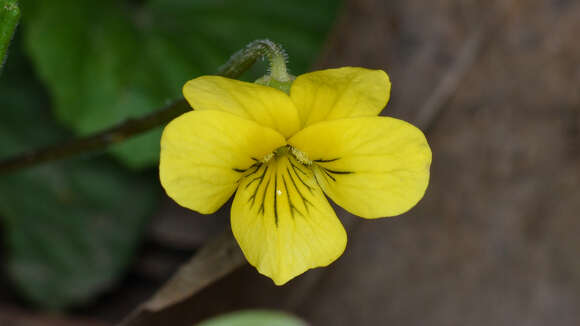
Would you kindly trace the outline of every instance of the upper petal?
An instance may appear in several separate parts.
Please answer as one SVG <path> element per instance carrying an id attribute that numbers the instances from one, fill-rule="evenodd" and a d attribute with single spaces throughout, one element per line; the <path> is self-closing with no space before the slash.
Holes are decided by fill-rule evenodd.
<path id="1" fill-rule="evenodd" d="M 314 171 L 318 182 L 326 194 L 339 205 L 352 213 L 365 218 L 373 218 L 398 215 L 410 209 L 422 198 L 428 184 L 431 159 L 431 151 L 423 133 L 418 129 L 410 124 L 400 120 L 386 117 L 366 117 L 335 120 L 318 123 L 300 131 L 287 142 L 305 152 L 313 162 Z"/>
<path id="2" fill-rule="evenodd" d="M 312 171 L 299 163 L 291 156 L 274 157 L 270 162 L 250 172 L 241 183 L 233 201 L 231 212 L 232 231 L 249 263 L 256 267 L 260 273 L 270 277 L 277 285 L 281 285 L 309 269 L 328 265 L 341 255 L 346 245 L 346 232 L 314 179 Z"/>
<path id="3" fill-rule="evenodd" d="M 371 70 L 363 68 L 349 67 L 338 68 L 312 72 L 298 76 L 291 86 L 290 96 L 297 108 L 303 126 L 307 126 L 320 121 L 352 117 L 369 116 L 377 116 L 388 102 L 390 91 L 390 83 L 388 75 L 383 70 Z"/>
<path id="4" fill-rule="evenodd" d="M 300 126 L 297 110 L 286 93 L 271 87 L 240 81 L 218 76 L 203 76 L 187 82 L 183 88 L 184 97 L 195 110 L 218 110 L 228 112 L 247 119 L 253 120 L 262 125 L 276 130 L 287 138 L 299 130 Z"/>
<path id="5" fill-rule="evenodd" d="M 228 113 L 217 111 L 190 111 L 171 121 L 164 129 L 161 141 L 160 162 L 159 170 L 161 183 L 168 195 L 180 205 L 204 214 L 213 213 L 228 200 L 234 192 L 245 170 L 253 166 L 259 160 L 276 148 L 285 144 L 285 138 L 272 129 L 261 126 L 252 121 L 240 118 Z"/>

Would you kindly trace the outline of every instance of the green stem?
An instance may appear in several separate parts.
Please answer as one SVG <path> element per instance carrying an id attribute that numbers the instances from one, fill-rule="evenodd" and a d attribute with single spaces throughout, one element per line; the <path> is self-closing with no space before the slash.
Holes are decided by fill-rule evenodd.
<path id="1" fill-rule="evenodd" d="M 17 0 L 0 0 L 0 74 L 7 55 L 7 51 L 19 21 L 20 17 L 20 11 Z"/>
<path id="2" fill-rule="evenodd" d="M 275 80 L 282 82 L 286 82 L 290 81 L 290 77 L 287 71 L 286 64 L 286 57 L 283 55 L 273 55 L 269 58 L 270 64 L 270 76 Z"/>
<path id="3" fill-rule="evenodd" d="M 167 123 L 182 114 L 192 109 L 184 99 L 181 99 L 165 108 L 140 118 L 129 120 L 118 125 L 92 135 L 67 142 L 63 144 L 57 144 L 44 148 L 23 153 L 11 158 L 0 161 L 0 174 L 5 173 L 40 164 L 65 158 L 87 152 L 102 149 Z M 218 69 L 218 74 L 225 77 L 234 78 L 238 77 L 244 72 L 249 69 L 256 60 L 274 50 L 281 51 L 280 47 L 268 40 L 258 40 L 250 43 L 243 49 L 234 54 L 226 63 Z"/>
<path id="4" fill-rule="evenodd" d="M 224 66 L 220 67 L 219 71 L 223 75 L 234 72 L 238 75 L 245 71 L 259 58 L 264 56 L 267 57 L 270 64 L 270 76 L 275 79 L 282 82 L 286 82 L 290 80 L 286 67 L 286 60 L 287 56 L 283 48 L 279 45 L 267 39 L 263 39 L 261 40 L 256 40 L 250 43 L 244 48 L 235 53 Z M 241 72 L 234 70 L 241 69 Z M 234 61 L 238 64 L 233 64 Z"/>

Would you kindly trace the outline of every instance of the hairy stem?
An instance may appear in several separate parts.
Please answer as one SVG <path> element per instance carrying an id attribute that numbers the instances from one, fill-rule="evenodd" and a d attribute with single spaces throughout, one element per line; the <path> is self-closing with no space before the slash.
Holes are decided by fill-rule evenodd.
<path id="1" fill-rule="evenodd" d="M 234 74 L 238 75 L 247 70 L 259 57 L 267 57 L 270 63 L 270 68 L 272 75 L 276 74 L 278 76 L 287 75 L 286 67 L 285 64 L 287 55 L 283 48 L 279 45 L 267 39 L 263 39 L 253 41 L 244 48 L 233 54 L 226 64 L 219 68 L 219 73 L 223 75 Z"/>

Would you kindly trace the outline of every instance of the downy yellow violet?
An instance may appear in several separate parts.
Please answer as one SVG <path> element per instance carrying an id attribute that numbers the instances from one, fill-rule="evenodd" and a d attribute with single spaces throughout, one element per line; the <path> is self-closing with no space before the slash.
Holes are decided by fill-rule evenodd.
<path id="1" fill-rule="evenodd" d="M 390 90 L 389 78 L 384 71 L 349 67 L 311 72 L 298 76 L 291 85 L 289 94 L 271 87 L 215 76 L 203 76 L 187 82 L 183 89 L 184 96 L 194 110 L 180 116 L 168 124 L 161 139 L 160 180 L 168 195 L 182 206 L 206 214 L 214 213 L 235 193 L 231 209 L 231 226 L 234 235 L 248 261 L 261 273 L 271 278 L 277 285 L 281 285 L 309 269 L 328 265 L 343 253 L 347 240 L 346 233 L 325 195 L 351 213 L 369 219 L 399 215 L 410 209 L 422 198 L 428 185 L 431 151 L 423 133 L 415 127 L 403 121 L 378 115 L 388 102 Z"/>

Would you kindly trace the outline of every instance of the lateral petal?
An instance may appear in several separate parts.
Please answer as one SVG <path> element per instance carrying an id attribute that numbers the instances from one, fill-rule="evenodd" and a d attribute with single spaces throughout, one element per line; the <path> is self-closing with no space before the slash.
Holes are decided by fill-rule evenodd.
<path id="1" fill-rule="evenodd" d="M 339 205 L 352 213 L 365 218 L 374 218 L 399 215 L 410 209 L 422 198 L 428 184 L 431 159 L 431 151 L 423 133 L 416 127 L 401 120 L 385 117 L 363 117 L 322 122 L 303 129 L 288 141 L 291 145 L 306 153 L 313 162 L 313 168 L 316 179 L 326 194 Z"/>
<path id="2" fill-rule="evenodd" d="M 298 76 L 291 86 L 290 96 L 298 110 L 302 126 L 307 126 L 320 121 L 352 117 L 369 116 L 377 116 L 386 105 L 389 98 L 391 85 L 388 76 L 384 71 L 353 67 L 343 67 L 339 68 L 316 71 Z"/>
<path id="3" fill-rule="evenodd" d="M 258 160 L 270 153 L 275 149 L 285 144 L 285 138 L 272 129 L 261 126 L 252 121 L 244 119 L 228 113 L 213 111 L 192 111 L 184 114 L 170 122 L 165 128 L 161 140 L 160 163 L 159 170 L 161 183 L 168 195 L 180 205 L 204 214 L 213 213 L 227 201 L 234 192 L 244 172 L 256 164 Z"/>
<path id="4" fill-rule="evenodd" d="M 346 232 L 315 180 L 312 171 L 287 154 L 275 158 L 246 175 L 240 185 L 233 201 L 231 212 L 231 221 L 233 233 L 249 263 L 256 267 L 260 273 L 271 278 L 277 285 L 281 285 L 311 268 L 326 266 L 338 258 L 346 247 Z"/>
<path id="5" fill-rule="evenodd" d="M 187 82 L 183 88 L 184 97 L 195 110 L 218 110 L 231 113 L 244 118 L 255 121 L 260 124 L 278 131 L 285 137 L 289 137 L 300 129 L 300 124 L 297 110 L 287 94 L 277 89 L 270 87 L 236 80 L 218 76 L 203 76 Z"/>

